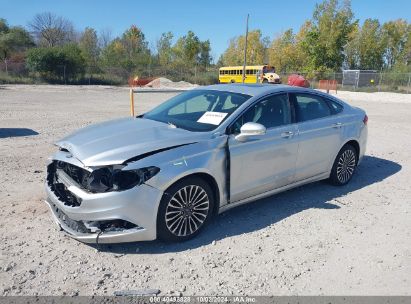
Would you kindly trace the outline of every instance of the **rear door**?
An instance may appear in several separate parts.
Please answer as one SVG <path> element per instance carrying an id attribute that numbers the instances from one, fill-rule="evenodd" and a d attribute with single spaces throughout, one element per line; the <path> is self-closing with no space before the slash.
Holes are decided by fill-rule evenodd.
<path id="1" fill-rule="evenodd" d="M 295 181 L 300 181 L 323 173 L 330 172 L 332 164 L 340 147 L 341 139 L 342 122 L 339 115 L 332 115 L 336 113 L 327 100 L 318 95 L 306 93 L 292 93 L 290 97 L 295 108 L 296 117 L 298 125 L 299 150 L 297 159 Z"/>
<path id="2" fill-rule="evenodd" d="M 293 181 L 298 148 L 298 143 L 295 135 L 297 131 L 296 125 L 291 123 L 291 117 L 290 104 L 288 98 L 288 94 L 280 94 L 272 95 L 263 99 L 251 107 L 235 121 L 229 132 L 230 168 L 230 185 L 231 201 L 234 202 L 254 196 L 288 184 Z M 241 126 L 247 122 L 256 122 L 265 126 L 267 129 L 266 135 L 256 136 L 244 142 L 237 141 L 235 137 L 240 131 Z"/>

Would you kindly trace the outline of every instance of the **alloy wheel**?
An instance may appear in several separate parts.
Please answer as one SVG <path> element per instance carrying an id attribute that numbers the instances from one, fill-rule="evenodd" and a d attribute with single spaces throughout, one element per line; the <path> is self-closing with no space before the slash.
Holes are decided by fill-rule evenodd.
<path id="1" fill-rule="evenodd" d="M 189 185 L 182 188 L 175 193 L 168 203 L 165 214 L 165 221 L 167 229 L 173 234 L 180 237 L 188 236 L 194 233 L 204 224 L 210 209 L 210 202 L 206 191 L 201 187 L 197 185 Z"/>
<path id="2" fill-rule="evenodd" d="M 338 161 L 337 168 L 336 167 L 337 176 L 338 180 L 342 183 L 346 183 L 352 176 L 355 168 L 356 162 L 356 157 L 354 152 L 350 149 L 348 149 L 342 154 L 341 155 Z"/>

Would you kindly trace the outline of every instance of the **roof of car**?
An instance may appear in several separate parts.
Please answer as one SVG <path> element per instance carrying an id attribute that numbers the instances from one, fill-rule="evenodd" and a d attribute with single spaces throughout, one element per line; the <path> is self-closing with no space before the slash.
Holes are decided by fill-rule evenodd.
<path id="1" fill-rule="evenodd" d="M 284 85 L 262 84 L 216 84 L 218 85 L 213 85 L 198 87 L 197 89 L 213 90 L 230 92 L 244 94 L 252 96 L 283 91 L 304 91 L 306 92 L 311 90 L 307 89 L 293 86 Z"/>

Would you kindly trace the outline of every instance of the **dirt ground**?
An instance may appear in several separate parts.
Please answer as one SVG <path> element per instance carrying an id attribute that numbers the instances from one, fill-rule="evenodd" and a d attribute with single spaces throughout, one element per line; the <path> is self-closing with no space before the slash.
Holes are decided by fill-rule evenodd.
<path id="1" fill-rule="evenodd" d="M 0 86 L 0 295 L 112 295 L 114 291 L 152 288 L 161 290 L 162 295 L 411 295 L 411 95 L 388 93 L 362 93 L 338 92 L 339 96 L 354 105 L 365 109 L 369 117 L 369 141 L 366 156 L 350 184 L 344 187 L 336 187 L 320 182 L 305 186 L 231 210 L 219 216 L 194 240 L 178 244 L 165 244 L 158 241 L 105 246 L 98 252 L 95 247 L 77 242 L 58 231 L 44 202 L 45 196 L 43 188 L 46 160 L 56 149 L 52 143 L 72 131 L 92 123 L 129 115 L 128 89 L 113 87 L 25 86 Z M 169 93 L 148 93 L 136 95 L 136 107 L 141 113 L 173 95 Z"/>

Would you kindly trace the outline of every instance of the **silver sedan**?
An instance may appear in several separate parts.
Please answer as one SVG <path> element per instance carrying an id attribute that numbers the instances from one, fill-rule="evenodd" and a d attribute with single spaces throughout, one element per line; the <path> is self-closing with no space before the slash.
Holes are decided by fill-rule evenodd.
<path id="1" fill-rule="evenodd" d="M 214 215 L 239 205 L 318 180 L 327 179 L 334 185 L 345 185 L 350 181 L 365 152 L 367 137 L 367 115 L 363 110 L 351 106 L 335 97 L 314 90 L 285 86 L 232 84 L 200 87 L 176 96 L 148 112 L 135 118 L 124 118 L 87 127 L 57 142 L 59 151 L 52 156 L 48 165 L 46 182 L 47 202 L 58 225 L 73 238 L 88 243 L 115 243 L 160 239 L 168 241 L 184 241 L 198 234 Z"/>

